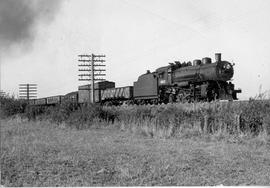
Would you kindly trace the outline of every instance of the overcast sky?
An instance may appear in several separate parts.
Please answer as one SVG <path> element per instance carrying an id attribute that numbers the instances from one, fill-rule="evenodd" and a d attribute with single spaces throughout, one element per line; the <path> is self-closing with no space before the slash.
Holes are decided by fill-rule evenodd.
<path id="1" fill-rule="evenodd" d="M 78 89 L 78 85 L 87 84 L 78 80 L 78 55 L 87 53 L 106 54 L 106 80 L 115 81 L 117 86 L 124 86 L 133 85 L 139 76 L 149 70 L 153 71 L 158 68 L 176 60 L 186 61 L 208 57 L 214 58 L 214 53 L 218 52 L 222 53 L 222 59 L 235 63 L 235 73 L 233 81 L 237 88 L 242 88 L 240 99 L 246 99 L 259 93 L 260 84 L 263 92 L 270 89 L 270 0 L 265 0 L 146 0 L 23 0 L 0 0 L 0 51 L 1 73 L 1 90 L 17 96 L 19 83 L 38 83 L 38 97 L 65 94 Z"/>

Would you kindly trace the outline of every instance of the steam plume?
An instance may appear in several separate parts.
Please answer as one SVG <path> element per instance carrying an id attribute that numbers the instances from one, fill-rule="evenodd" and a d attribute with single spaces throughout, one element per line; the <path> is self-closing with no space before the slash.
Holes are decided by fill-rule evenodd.
<path id="1" fill-rule="evenodd" d="M 0 48 L 1 52 L 10 50 L 11 47 L 28 48 L 30 47 L 32 43 L 35 38 L 35 27 L 38 23 L 43 22 L 49 22 L 53 20 L 56 14 L 60 4 L 60 0 L 0 0 Z"/>

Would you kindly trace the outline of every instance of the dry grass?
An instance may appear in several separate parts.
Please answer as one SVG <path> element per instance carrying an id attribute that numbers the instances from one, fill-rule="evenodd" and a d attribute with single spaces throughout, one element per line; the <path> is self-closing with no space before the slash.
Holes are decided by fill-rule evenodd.
<path id="1" fill-rule="evenodd" d="M 152 138 L 139 134 L 134 134 L 130 131 L 122 131 L 112 126 L 105 128 L 92 128 L 85 130 L 78 130 L 67 128 L 63 125 L 59 127 L 48 122 L 25 122 L 19 119 L 15 120 L 1 120 L 1 184 L 5 186 L 110 186 L 119 185 L 123 186 L 156 185 L 270 185 L 270 146 L 259 137 L 245 139 L 246 135 L 241 138 L 221 138 L 217 135 L 213 136 L 209 135 L 196 136 L 191 134 L 185 137 L 166 139 Z"/>
<path id="2" fill-rule="evenodd" d="M 142 132 L 146 135 L 154 137 L 173 137 L 176 135 L 182 134 L 188 131 L 197 134 L 201 132 L 209 134 L 230 134 L 238 136 L 242 134 L 251 134 L 258 135 L 264 132 L 266 135 L 270 135 L 270 100 L 249 100 L 251 101 L 239 102 L 224 102 L 202 103 L 193 103 L 160 105 L 132 106 L 110 107 L 105 109 L 110 112 L 115 112 L 116 122 L 120 124 L 122 129 L 129 129 L 133 131 L 137 130 L 137 131 Z"/>

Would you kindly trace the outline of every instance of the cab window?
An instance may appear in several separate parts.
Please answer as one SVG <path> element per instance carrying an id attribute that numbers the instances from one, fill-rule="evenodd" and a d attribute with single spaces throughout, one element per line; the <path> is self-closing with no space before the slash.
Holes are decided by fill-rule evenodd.
<path id="1" fill-rule="evenodd" d="M 159 78 L 163 79 L 164 77 L 164 72 L 160 72 L 162 73 L 159 73 Z"/>

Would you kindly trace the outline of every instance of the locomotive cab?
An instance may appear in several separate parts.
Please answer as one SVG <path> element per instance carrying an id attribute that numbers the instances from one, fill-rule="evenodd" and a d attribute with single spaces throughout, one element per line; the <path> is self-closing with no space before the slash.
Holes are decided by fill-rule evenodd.
<path id="1" fill-rule="evenodd" d="M 164 67 L 162 67 L 157 69 L 156 72 L 156 73 L 158 77 L 158 85 L 161 86 L 165 86 L 171 84 L 171 73 L 172 73 L 171 69 L 168 68 L 168 66 Z"/>
<path id="2" fill-rule="evenodd" d="M 161 86 L 168 86 L 173 84 L 173 74 L 174 70 L 173 66 L 169 65 L 171 66 L 167 66 L 159 68 L 156 71 L 157 76 L 158 74 L 158 85 Z"/>

